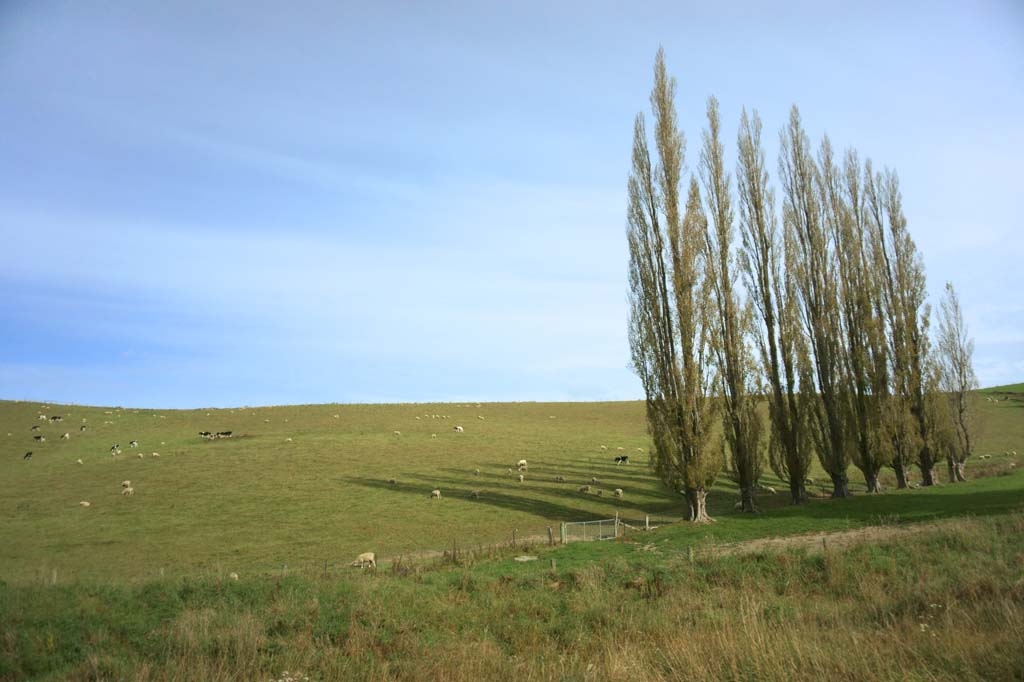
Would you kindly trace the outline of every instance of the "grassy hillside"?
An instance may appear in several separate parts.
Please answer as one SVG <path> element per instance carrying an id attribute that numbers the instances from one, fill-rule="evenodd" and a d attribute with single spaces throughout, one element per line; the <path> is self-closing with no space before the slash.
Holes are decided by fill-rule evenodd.
<path id="1" fill-rule="evenodd" d="M 681 514 L 680 499 L 662 488 L 646 467 L 646 437 L 641 403 L 524 404 L 332 405 L 214 410 L 159 411 L 0 402 L 0 578 L 10 581 L 30 580 L 41 575 L 83 580 L 140 579 L 205 571 L 246 573 L 345 562 L 359 552 L 374 551 L 385 558 L 449 546 L 454 539 L 462 547 L 509 540 L 515 528 L 520 537 L 539 534 L 560 521 L 611 517 L 671 519 Z M 706 532 L 721 536 L 767 523 L 759 532 L 791 532 L 818 523 L 813 514 L 831 515 L 842 503 L 790 511 L 779 482 L 769 475 L 764 482 L 780 487 L 778 496 L 764 495 L 758 501 L 768 513 L 751 521 L 733 512 L 734 485 L 723 477 L 710 499 L 710 511 L 723 522 Z M 1005 466 L 1007 451 L 1024 452 L 1024 402 L 978 400 L 985 417 L 981 451 L 997 453 L 995 458 L 967 466 L 969 472 Z M 508 476 L 507 468 L 522 457 L 531 462 L 525 483 Z M 202 441 L 198 431 L 234 431 L 232 439 Z M 577 492 L 595 475 L 605 496 Z M 621 447 L 635 463 L 618 467 L 611 461 Z M 121 480 L 132 480 L 135 497 L 120 496 Z M 37 424 L 47 442 L 36 444 L 29 429 Z M 38 421 L 38 414 L 63 416 L 61 423 Z M 441 488 L 443 500 L 429 500 L 430 489 Z M 626 491 L 620 501 L 607 494 L 616 487 Z M 108 448 L 119 442 L 123 453 L 112 458 Z M 856 493 L 861 477 L 850 470 Z M 137 451 L 127 447 L 132 438 L 141 443 Z M 21 459 L 27 449 L 35 452 L 31 461 Z M 470 490 L 480 490 L 480 499 L 470 499 Z"/>

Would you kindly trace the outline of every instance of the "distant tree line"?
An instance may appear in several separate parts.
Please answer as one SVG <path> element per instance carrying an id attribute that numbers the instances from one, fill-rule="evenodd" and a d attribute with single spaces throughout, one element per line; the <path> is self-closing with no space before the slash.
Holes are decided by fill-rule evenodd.
<path id="1" fill-rule="evenodd" d="M 947 283 L 936 342 L 932 344 L 923 261 L 907 228 L 898 178 L 894 171 L 877 172 L 851 148 L 838 158 L 827 135 L 814 151 L 795 105 L 781 134 L 778 167 L 779 202 L 765 160 L 758 112 L 741 112 L 734 176 L 725 160 L 717 99 L 709 97 L 696 174 L 684 178 L 686 139 L 677 122 L 674 79 L 667 74 L 663 51 L 658 51 L 650 100 L 654 123 L 652 152 L 643 113 L 635 118 L 627 217 L 630 299 L 629 336 L 633 366 L 645 388 L 647 421 L 654 445 L 653 465 L 664 484 L 685 494 L 690 521 L 707 522 L 706 492 L 723 470 L 738 483 L 743 511 L 756 512 L 755 493 L 765 464 L 788 485 L 793 504 L 807 500 L 806 478 L 814 456 L 831 478 L 833 497 L 849 496 L 848 470 L 851 463 L 862 473 L 868 492 L 879 492 L 879 472 L 890 466 L 901 489 L 909 485 L 912 467 L 919 468 L 921 486 L 934 484 L 937 465 L 945 459 L 951 481 L 964 481 L 964 462 L 972 454 L 975 416 L 967 395 L 978 386 L 972 367 L 973 348 L 953 286 Z M 767 423 L 757 411 L 761 402 L 767 403 Z"/>

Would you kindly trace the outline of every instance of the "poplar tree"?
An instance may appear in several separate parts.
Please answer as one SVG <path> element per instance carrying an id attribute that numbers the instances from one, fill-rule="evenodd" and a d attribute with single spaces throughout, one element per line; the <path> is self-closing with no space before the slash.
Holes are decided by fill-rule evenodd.
<path id="1" fill-rule="evenodd" d="M 832 480 L 834 497 L 845 497 L 849 495 L 847 470 L 850 463 L 850 447 L 848 429 L 848 396 L 844 374 L 845 364 L 838 296 L 837 268 L 833 244 L 826 226 L 827 210 L 821 199 L 819 171 L 810 151 L 810 143 L 802 127 L 799 111 L 795 105 L 791 110 L 789 123 L 780 134 L 780 179 L 783 190 L 783 220 L 794 252 L 788 262 L 794 278 L 803 332 L 808 341 L 817 393 L 812 404 L 812 435 L 820 463 Z M 808 392 L 812 387 L 801 385 L 801 391 Z"/>
<path id="2" fill-rule="evenodd" d="M 756 109 L 750 118 L 744 108 L 741 117 L 738 144 L 737 184 L 739 200 L 739 222 L 742 244 L 740 260 L 749 297 L 755 311 L 756 322 L 754 335 L 767 385 L 766 393 L 770 425 L 769 448 L 769 463 L 776 475 L 788 484 L 792 503 L 797 504 L 807 501 L 805 484 L 811 461 L 811 453 L 806 426 L 807 398 L 800 395 L 798 358 L 806 353 L 796 314 L 796 304 L 793 280 L 782 267 L 784 242 L 779 232 L 775 212 L 774 192 L 771 187 L 761 140 L 762 125 Z"/>
<path id="3" fill-rule="evenodd" d="M 684 214 L 680 212 L 680 190 L 686 139 L 678 129 L 674 99 L 676 82 L 666 74 L 663 50 L 659 49 L 654 66 L 654 83 L 650 99 L 655 122 L 654 137 L 658 163 L 652 163 L 642 112 L 635 118 L 631 175 L 628 184 L 627 236 L 629 247 L 629 338 L 633 366 L 645 390 L 647 423 L 654 445 L 653 467 L 664 484 L 686 495 L 688 520 L 699 523 L 711 521 L 706 508 L 706 493 L 717 477 L 720 464 L 709 446 L 715 410 L 710 394 L 708 301 L 701 247 L 706 227 L 697 182 L 691 178 Z"/>
<path id="4" fill-rule="evenodd" d="M 979 386 L 973 367 L 974 342 L 969 336 L 958 296 L 952 284 L 947 282 L 944 296 L 941 302 L 939 318 L 938 353 L 940 372 L 940 387 L 948 401 L 948 415 L 952 423 L 953 438 L 948 442 L 947 461 L 950 482 L 960 482 L 966 480 L 964 474 L 965 461 L 973 454 L 977 418 L 969 394 Z"/>
<path id="5" fill-rule="evenodd" d="M 704 251 L 707 284 L 710 290 L 711 309 L 710 322 L 712 355 L 717 377 L 717 392 L 722 402 L 723 433 L 729 456 L 730 469 L 740 489 L 742 512 L 756 512 L 754 492 L 762 470 L 764 457 L 761 444 L 762 426 L 756 407 L 759 394 L 758 370 L 747 342 L 752 319 L 751 308 L 741 301 L 737 291 L 738 266 L 734 246 L 735 234 L 729 175 L 726 171 L 723 146 L 720 140 L 720 120 L 717 98 L 709 97 L 707 105 L 708 128 L 704 133 L 699 167 L 706 200 L 708 220 L 704 236 Z"/>

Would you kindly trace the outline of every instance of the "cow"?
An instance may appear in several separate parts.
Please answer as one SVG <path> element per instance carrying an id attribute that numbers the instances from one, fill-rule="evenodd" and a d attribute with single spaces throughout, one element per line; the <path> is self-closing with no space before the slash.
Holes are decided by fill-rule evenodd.
<path id="1" fill-rule="evenodd" d="M 221 432 L 217 432 L 214 437 L 217 438 L 228 438 L 232 437 L 233 433 L 232 431 L 225 431 Z"/>
<path id="2" fill-rule="evenodd" d="M 129 446 L 131 448 L 137 448 L 138 446 L 138 442 L 137 440 L 134 440 L 130 441 Z"/>
<path id="3" fill-rule="evenodd" d="M 24 460 L 31 460 L 33 455 L 33 451 L 29 451 L 24 454 L 23 459 Z"/>
<path id="4" fill-rule="evenodd" d="M 45 442 L 45 436 L 39 435 L 33 437 L 35 441 L 40 442 Z"/>
<path id="5" fill-rule="evenodd" d="M 628 454 L 623 456 L 615 456 L 615 462 L 617 465 L 624 464 L 629 464 L 629 458 Z"/>
<path id="6" fill-rule="evenodd" d="M 37 432 L 40 430 L 39 426 L 35 425 L 37 426 L 33 426 L 31 429 L 32 432 Z"/>
<path id="7" fill-rule="evenodd" d="M 50 422 L 60 422 L 63 420 L 61 416 L 51 416 L 50 418 Z"/>

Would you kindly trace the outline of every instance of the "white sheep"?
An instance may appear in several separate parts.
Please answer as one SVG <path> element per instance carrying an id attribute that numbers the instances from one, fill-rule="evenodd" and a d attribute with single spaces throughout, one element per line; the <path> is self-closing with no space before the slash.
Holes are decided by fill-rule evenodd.
<path id="1" fill-rule="evenodd" d="M 582 486 L 578 489 L 579 491 L 580 492 L 587 493 L 591 492 L 591 486 L 587 485 L 583 486 Z"/>
<path id="2" fill-rule="evenodd" d="M 596 485 L 600 482 L 598 480 L 596 477 L 592 477 L 591 482 L 591 484 Z"/>
<path id="3" fill-rule="evenodd" d="M 132 485 L 130 480 L 124 480 L 121 485 L 123 489 L 124 488 L 131 487 L 131 485 Z"/>
<path id="4" fill-rule="evenodd" d="M 520 483 L 524 482 L 524 476 L 523 474 L 519 474 L 518 478 Z"/>
<path id="5" fill-rule="evenodd" d="M 617 451 L 624 451 L 624 448 L 622 447 L 616 447 Z"/>
<path id="6" fill-rule="evenodd" d="M 528 460 L 522 459 L 518 461 L 517 466 L 520 469 L 524 469 L 524 470 L 528 468 L 527 461 Z"/>
<path id="7" fill-rule="evenodd" d="M 613 496 L 618 498 L 622 498 L 623 496 L 623 490 L 618 488 L 615 488 L 613 492 Z"/>
<path id="8" fill-rule="evenodd" d="M 160 456 L 161 455 L 157 452 L 153 452 L 152 454 L 151 452 L 151 457 L 159 458 Z"/>
<path id="9" fill-rule="evenodd" d="M 480 476 L 481 472 L 478 468 L 474 470 L 474 475 L 476 476 Z"/>
<path id="10" fill-rule="evenodd" d="M 82 501 L 78 504 L 82 507 L 89 507 L 91 506 L 89 502 L 87 501 Z"/>
<path id="11" fill-rule="evenodd" d="M 464 432 L 464 428 L 460 425 L 457 425 L 453 427 L 453 431 L 460 433 Z"/>
<path id="12" fill-rule="evenodd" d="M 394 432 L 393 430 L 393 435 L 397 436 L 401 436 L 402 435 L 400 431 L 396 430 Z"/>
<path id="13" fill-rule="evenodd" d="M 431 499 L 441 499 L 441 492 L 439 489 L 435 489 L 431 491 L 430 495 Z"/>
<path id="14" fill-rule="evenodd" d="M 235 572 L 230 572 L 228 578 L 235 581 L 239 580 L 239 574 Z"/>
<path id="15" fill-rule="evenodd" d="M 78 459 L 77 458 L 76 463 L 80 465 L 83 464 L 83 460 L 82 459 Z"/>
<path id="16" fill-rule="evenodd" d="M 144 454 L 142 453 L 138 453 L 137 457 L 140 459 L 142 459 L 144 458 Z"/>
<path id="17" fill-rule="evenodd" d="M 609 448 L 605 445 L 602 445 L 601 444 L 600 449 L 605 451 Z"/>
<path id="18" fill-rule="evenodd" d="M 477 416 L 478 420 L 483 420 L 485 419 L 484 416 L 480 415 Z"/>
<path id="19" fill-rule="evenodd" d="M 777 493 L 776 489 L 770 486 L 763 486 L 762 489 L 765 492 L 769 494 L 774 495 Z"/>
<path id="20" fill-rule="evenodd" d="M 70 438 L 70 434 L 67 432 L 65 432 L 61 437 L 61 439 L 65 440 L 69 440 Z"/>
<path id="21" fill-rule="evenodd" d="M 122 489 L 122 493 L 121 491 L 122 496 L 132 496 L 136 493 L 135 492 L 133 487 L 127 487 Z"/>
<path id="22" fill-rule="evenodd" d="M 351 565 L 360 567 L 361 568 L 368 566 L 375 568 L 377 567 L 374 552 L 366 552 L 359 555 Z"/>
<path id="23" fill-rule="evenodd" d="M 431 436 L 431 438 L 437 438 L 437 434 L 436 433 L 432 433 Z"/>

